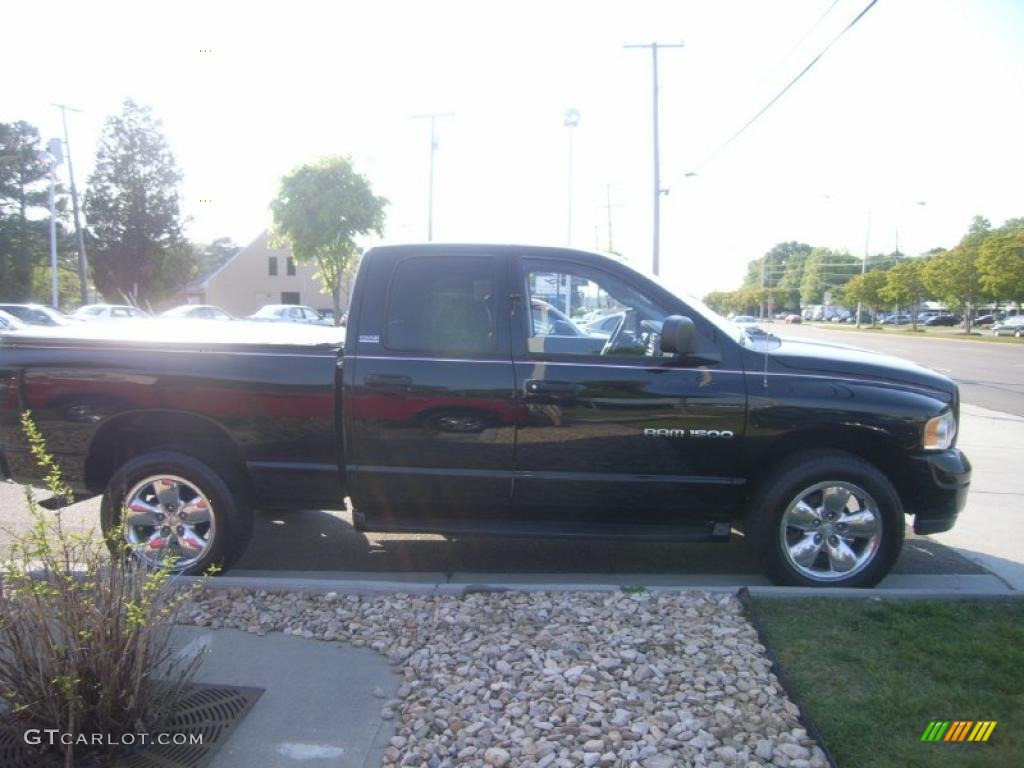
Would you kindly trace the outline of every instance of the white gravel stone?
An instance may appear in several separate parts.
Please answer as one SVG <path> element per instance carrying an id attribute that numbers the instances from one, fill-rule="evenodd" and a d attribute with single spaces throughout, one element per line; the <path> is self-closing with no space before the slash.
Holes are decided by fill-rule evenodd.
<path id="1" fill-rule="evenodd" d="M 384 766 L 548 768 L 667 768 L 684 765 L 729 766 L 760 762 L 825 768 L 825 755 L 799 724 L 799 709 L 783 694 L 763 649 L 734 596 L 701 593 L 478 593 L 465 596 L 305 594 L 209 588 L 185 607 L 183 622 L 206 626 L 233 627 L 258 634 L 275 631 L 371 648 L 385 657 L 402 678 L 394 700 L 378 687 L 382 718 L 394 720 L 395 732 L 384 751 Z"/>

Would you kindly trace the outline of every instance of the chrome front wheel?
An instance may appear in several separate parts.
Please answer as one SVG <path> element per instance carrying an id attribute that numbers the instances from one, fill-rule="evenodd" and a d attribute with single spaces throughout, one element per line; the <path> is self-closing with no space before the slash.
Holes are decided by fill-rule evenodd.
<path id="1" fill-rule="evenodd" d="M 126 493 L 122 534 L 129 549 L 140 561 L 149 566 L 160 567 L 172 559 L 174 570 L 185 570 L 202 560 L 210 551 L 217 533 L 216 514 L 208 495 L 194 483 L 175 475 L 146 476 Z"/>
<path id="2" fill-rule="evenodd" d="M 855 484 L 843 481 L 826 481 L 817 483 L 798 492 L 786 508 L 780 520 L 779 542 L 786 560 L 795 571 L 807 579 L 823 582 L 841 581 L 854 576 L 866 568 L 878 552 L 882 537 L 883 525 L 878 505 L 867 491 Z"/>

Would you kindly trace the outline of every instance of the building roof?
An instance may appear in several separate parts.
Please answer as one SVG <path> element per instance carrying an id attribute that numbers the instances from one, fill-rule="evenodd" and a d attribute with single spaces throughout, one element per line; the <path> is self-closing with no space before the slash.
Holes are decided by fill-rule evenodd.
<path id="1" fill-rule="evenodd" d="M 183 289 L 183 293 L 196 293 L 207 289 L 211 280 L 231 263 L 252 250 L 279 250 L 284 252 L 288 251 L 287 247 L 276 249 L 270 249 L 270 240 L 271 236 L 268 230 L 264 230 L 251 242 L 215 268 L 189 282 Z"/>

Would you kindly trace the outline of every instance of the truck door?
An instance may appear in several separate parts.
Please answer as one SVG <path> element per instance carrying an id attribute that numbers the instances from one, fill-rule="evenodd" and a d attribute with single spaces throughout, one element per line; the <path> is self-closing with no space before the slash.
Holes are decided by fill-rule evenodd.
<path id="1" fill-rule="evenodd" d="M 746 397 L 737 344 L 718 337 L 711 325 L 675 298 L 627 270 L 611 272 L 589 263 L 572 261 L 519 257 L 512 269 L 514 289 L 521 297 L 512 313 L 513 353 L 517 389 L 525 412 L 518 429 L 514 499 L 522 505 L 556 506 L 566 514 L 612 513 L 615 523 L 639 522 L 642 516 L 685 523 L 698 519 L 706 521 L 738 503 L 742 489 L 738 459 L 743 430 Z M 666 355 L 660 351 L 660 323 L 670 314 L 689 314 L 697 327 L 701 354 L 689 360 Z"/>
<path id="2" fill-rule="evenodd" d="M 349 333 L 349 346 L 354 341 L 355 355 L 346 354 L 343 409 L 346 426 L 346 466 L 350 494 L 358 511 L 374 516 L 375 525 L 386 527 L 388 520 L 428 523 L 431 516 L 448 519 L 509 502 L 514 455 L 516 399 L 509 338 L 507 257 L 454 250 L 450 255 L 432 248 L 429 257 L 401 247 L 377 249 L 368 270 L 357 278 L 358 307 L 353 307 L 355 331 Z"/>

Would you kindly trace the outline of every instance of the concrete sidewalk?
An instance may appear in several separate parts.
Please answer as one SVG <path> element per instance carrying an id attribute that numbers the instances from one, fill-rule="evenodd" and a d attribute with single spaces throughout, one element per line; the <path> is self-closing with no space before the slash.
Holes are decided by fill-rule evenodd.
<path id="1" fill-rule="evenodd" d="M 178 626 L 172 641 L 177 648 L 205 649 L 196 682 L 265 688 L 265 692 L 215 754 L 209 768 L 242 768 L 301 765 L 310 768 L 359 768 L 381 765 L 384 750 L 394 732 L 394 723 L 381 719 L 380 712 L 385 699 L 394 699 L 401 678 L 391 671 L 385 658 L 372 650 L 274 633 L 262 637 L 237 630 Z"/>

